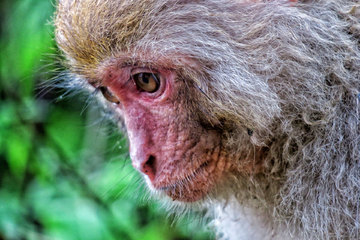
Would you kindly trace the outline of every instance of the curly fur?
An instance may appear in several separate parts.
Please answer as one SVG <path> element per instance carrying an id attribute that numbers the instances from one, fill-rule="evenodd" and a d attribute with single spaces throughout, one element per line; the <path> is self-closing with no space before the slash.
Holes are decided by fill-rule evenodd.
<path id="1" fill-rule="evenodd" d="M 56 39 L 67 60 L 65 64 L 76 75 L 91 82 L 97 81 L 97 71 L 103 62 L 113 58 L 123 58 L 130 64 L 175 69 L 190 85 L 199 86 L 194 96 L 188 96 L 199 104 L 193 107 L 212 127 L 220 122 L 225 130 L 228 148 L 247 157 L 254 155 L 253 148 L 262 148 L 264 168 L 261 174 L 251 174 L 229 173 L 229 178 L 217 188 L 207 201 L 218 204 L 229 201 L 249 209 L 259 209 L 272 229 L 285 229 L 288 235 L 303 239 L 360 239 L 360 145 L 359 94 L 360 86 L 359 13 L 357 0 L 303 0 L 294 5 L 283 1 L 247 1 L 209 0 L 205 1 L 99 0 L 60 0 L 55 20 L 56 28 Z M 253 131 L 252 137 L 247 136 L 247 128 Z M 224 193 L 222 184 L 226 184 L 229 190 Z M 218 220 L 226 216 L 220 212 Z M 221 229 L 227 220 L 219 224 Z"/>

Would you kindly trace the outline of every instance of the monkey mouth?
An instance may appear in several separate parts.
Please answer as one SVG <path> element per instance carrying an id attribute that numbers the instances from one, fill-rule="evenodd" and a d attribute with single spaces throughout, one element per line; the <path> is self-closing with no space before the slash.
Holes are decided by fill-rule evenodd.
<path id="1" fill-rule="evenodd" d="M 207 161 L 203 163 L 191 173 L 189 174 L 185 177 L 179 180 L 178 180 L 174 183 L 172 183 L 166 186 L 158 188 L 160 189 L 158 190 L 167 190 L 175 188 L 180 185 L 182 185 L 188 182 L 190 182 L 199 174 L 204 170 L 204 168 L 208 166 L 209 164 L 209 162 Z"/>
<path id="2" fill-rule="evenodd" d="M 174 200 L 185 202 L 194 202 L 200 200 L 207 194 L 210 189 L 204 187 L 206 181 L 208 185 L 208 182 L 203 173 L 206 172 L 206 168 L 211 164 L 207 161 L 203 163 L 191 173 L 185 177 L 175 182 L 162 187 L 159 187 L 158 190 L 162 191 Z"/>

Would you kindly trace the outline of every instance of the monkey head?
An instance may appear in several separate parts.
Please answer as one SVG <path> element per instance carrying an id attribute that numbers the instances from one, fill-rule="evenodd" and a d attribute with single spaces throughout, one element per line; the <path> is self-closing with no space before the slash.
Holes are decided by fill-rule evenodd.
<path id="1" fill-rule="evenodd" d="M 230 14 L 221 19 L 215 14 L 220 11 L 218 4 L 204 6 L 196 2 L 176 1 L 95 1 L 85 0 L 79 1 L 61 0 L 55 18 L 57 43 L 66 56 L 66 64 L 74 75 L 85 80 L 101 92 L 124 122 L 129 140 L 130 155 L 134 167 L 144 174 L 150 188 L 159 193 L 165 193 L 174 200 L 192 202 L 207 198 L 233 171 L 248 174 L 257 174 L 266 165 L 261 157 L 262 149 L 270 135 L 270 124 L 279 112 L 277 96 L 264 81 L 248 70 L 241 52 L 237 53 L 239 46 L 231 46 L 236 40 L 237 35 L 231 37 L 233 29 L 226 26 L 228 21 L 235 21 L 234 16 Z M 235 8 L 249 7 L 246 3 L 230 3 L 227 8 Z"/>

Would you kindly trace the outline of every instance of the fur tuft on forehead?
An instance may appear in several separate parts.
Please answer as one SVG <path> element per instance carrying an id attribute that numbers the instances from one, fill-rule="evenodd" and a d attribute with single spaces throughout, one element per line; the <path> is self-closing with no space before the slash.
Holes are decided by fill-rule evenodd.
<path id="1" fill-rule="evenodd" d="M 139 59 L 148 59 L 153 62 L 165 55 L 172 55 L 174 64 L 182 57 L 193 58 L 202 63 L 209 63 L 214 61 L 221 63 L 225 59 L 238 61 L 229 58 L 234 51 L 232 44 L 244 38 L 250 29 L 256 16 L 260 16 L 264 14 L 272 14 L 269 10 L 275 7 L 279 9 L 283 7 L 287 8 L 287 5 L 282 5 L 275 1 L 266 3 L 261 1 L 225 1 L 221 4 L 217 1 L 182 1 L 174 0 L 160 1 L 152 0 L 138 1 L 134 0 L 128 1 L 105 1 L 84 0 L 80 1 L 70 0 L 61 0 L 59 4 L 55 19 L 56 31 L 56 41 L 67 56 L 71 62 L 70 66 L 81 73 L 85 73 L 80 66 L 89 65 L 90 69 L 100 62 L 110 58 L 124 57 L 133 58 L 135 62 Z M 203 49 L 213 49 L 212 54 L 205 53 Z M 73 67 L 76 62 L 79 68 Z"/>

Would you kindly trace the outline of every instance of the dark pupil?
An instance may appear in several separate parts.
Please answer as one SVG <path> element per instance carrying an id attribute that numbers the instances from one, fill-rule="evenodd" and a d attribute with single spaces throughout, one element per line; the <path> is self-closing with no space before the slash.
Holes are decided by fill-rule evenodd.
<path id="1" fill-rule="evenodd" d="M 142 78 L 144 83 L 148 84 L 149 82 L 149 75 L 147 74 L 143 74 L 143 77 Z"/>

